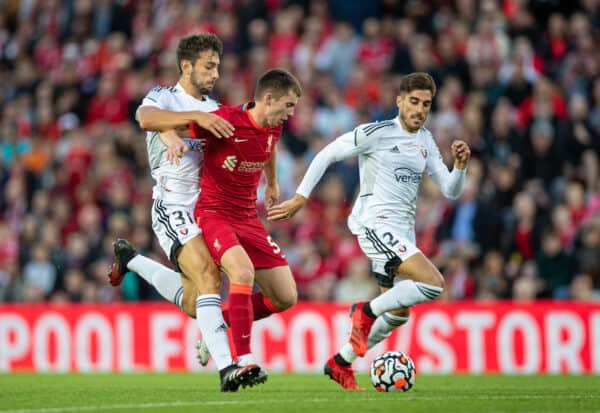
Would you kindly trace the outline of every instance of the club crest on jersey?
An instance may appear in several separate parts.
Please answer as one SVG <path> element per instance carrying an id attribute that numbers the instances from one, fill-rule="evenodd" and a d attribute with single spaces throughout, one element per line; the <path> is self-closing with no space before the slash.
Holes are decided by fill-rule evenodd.
<path id="1" fill-rule="evenodd" d="M 220 251 L 221 247 L 220 243 L 219 243 L 218 239 L 215 239 L 214 244 L 213 242 L 213 247 L 218 251 Z"/>
<path id="2" fill-rule="evenodd" d="M 407 251 L 407 247 L 405 245 L 401 245 L 398 247 L 398 251 L 401 253 L 405 253 Z"/>
<path id="3" fill-rule="evenodd" d="M 222 168 L 227 169 L 232 172 L 235 168 L 237 164 L 238 161 L 236 156 L 235 155 L 231 155 L 226 157 L 222 166 Z"/>
<path id="4" fill-rule="evenodd" d="M 180 234 L 180 235 L 185 236 L 188 234 L 188 229 L 186 228 L 182 228 L 178 229 L 178 230 Z"/>
<path id="5" fill-rule="evenodd" d="M 425 147 L 421 146 L 420 151 L 420 152 L 423 157 L 423 158 L 427 158 L 427 153 L 428 155 L 427 149 Z"/>
<path id="6" fill-rule="evenodd" d="M 269 134 L 267 143 L 267 147 L 266 152 L 271 152 L 272 150 L 272 146 L 273 134 Z"/>

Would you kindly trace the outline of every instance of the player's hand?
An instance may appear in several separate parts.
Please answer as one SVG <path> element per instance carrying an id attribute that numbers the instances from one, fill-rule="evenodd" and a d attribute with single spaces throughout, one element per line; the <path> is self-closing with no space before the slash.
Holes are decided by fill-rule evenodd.
<path id="1" fill-rule="evenodd" d="M 274 206 L 276 202 L 278 202 L 280 195 L 279 185 L 276 183 L 274 184 L 265 186 L 265 205 L 267 209 L 269 209 Z"/>
<path id="2" fill-rule="evenodd" d="M 233 136 L 234 129 L 233 125 L 226 120 L 214 114 L 210 113 L 202 112 L 198 112 L 198 115 L 196 119 L 196 123 L 201 127 L 206 130 L 210 132 L 217 138 L 228 138 Z"/>
<path id="3" fill-rule="evenodd" d="M 175 130 L 168 130 L 166 131 L 160 132 L 159 136 L 167 148 L 167 160 L 172 163 L 179 165 L 180 159 L 185 153 L 189 151 L 189 147 L 177 133 Z"/>
<path id="4" fill-rule="evenodd" d="M 293 217 L 299 210 L 305 206 L 307 202 L 307 198 L 306 198 L 301 195 L 297 194 L 291 199 L 283 202 L 268 209 L 267 214 L 267 221 L 282 221 L 287 220 Z"/>
<path id="5" fill-rule="evenodd" d="M 452 154 L 455 160 L 454 164 L 455 168 L 463 170 L 465 169 L 470 158 L 471 153 L 468 145 L 465 141 L 459 140 L 454 140 L 451 146 Z"/>

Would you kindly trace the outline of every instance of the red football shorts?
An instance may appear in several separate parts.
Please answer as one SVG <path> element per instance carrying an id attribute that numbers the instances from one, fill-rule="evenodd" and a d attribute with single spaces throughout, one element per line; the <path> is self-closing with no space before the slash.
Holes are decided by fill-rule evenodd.
<path id="1" fill-rule="evenodd" d="M 288 265 L 287 261 L 279 246 L 271 239 L 262 222 L 258 217 L 239 219 L 241 218 L 228 218 L 219 213 L 209 212 L 197 212 L 195 217 L 197 223 L 202 230 L 203 237 L 210 252 L 217 264 L 221 266 L 221 258 L 226 251 L 234 246 L 239 245 L 243 247 L 256 269 L 271 268 Z"/>

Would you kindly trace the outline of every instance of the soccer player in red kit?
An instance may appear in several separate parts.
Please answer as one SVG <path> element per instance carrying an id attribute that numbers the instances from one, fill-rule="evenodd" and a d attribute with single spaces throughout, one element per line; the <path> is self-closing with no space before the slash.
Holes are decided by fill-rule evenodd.
<path id="1" fill-rule="evenodd" d="M 205 140 L 204 163 L 201 179 L 201 193 L 195 212 L 195 218 L 202 230 L 205 241 L 211 254 L 230 279 L 229 308 L 226 312 L 238 358 L 238 364 L 243 365 L 255 363 L 250 348 L 250 342 L 252 321 L 286 309 L 295 304 L 297 300 L 296 285 L 287 262 L 280 248 L 271 238 L 258 216 L 256 203 L 258 185 L 264 169 L 266 180 L 266 202 L 267 208 L 274 204 L 279 196 L 276 171 L 276 146 L 281 134 L 283 122 L 292 115 L 302 92 L 300 84 L 294 76 L 283 70 L 273 69 L 268 71 L 259 78 L 255 92 L 255 100 L 240 107 L 221 107 L 213 113 L 229 121 L 235 129 L 234 136 L 226 139 L 213 138 L 211 134 L 193 123 L 191 129 L 193 137 Z M 260 293 L 251 294 L 254 281 L 262 288 Z"/>

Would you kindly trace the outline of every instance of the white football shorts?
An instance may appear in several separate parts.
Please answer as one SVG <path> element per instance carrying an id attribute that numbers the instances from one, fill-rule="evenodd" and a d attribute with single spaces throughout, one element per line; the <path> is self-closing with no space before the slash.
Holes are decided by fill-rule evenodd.
<path id="1" fill-rule="evenodd" d="M 157 198 L 154 201 L 152 209 L 152 228 L 161 246 L 173 264 L 177 267 L 176 253 L 179 248 L 184 245 L 191 239 L 201 233 L 201 230 L 195 222 L 193 218 L 195 203 L 189 205 L 169 203 Z"/>

